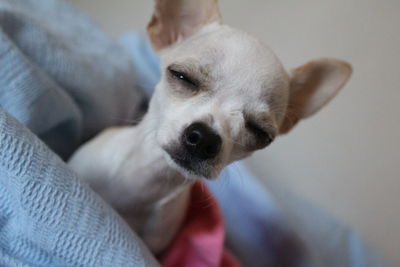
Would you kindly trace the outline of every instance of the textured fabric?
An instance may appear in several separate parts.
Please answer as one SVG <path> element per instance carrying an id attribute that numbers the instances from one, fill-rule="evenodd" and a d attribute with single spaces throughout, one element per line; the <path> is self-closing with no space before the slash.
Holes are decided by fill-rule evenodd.
<path id="1" fill-rule="evenodd" d="M 225 248 L 225 236 L 224 223 L 217 202 L 203 183 L 198 182 L 192 187 L 190 201 L 187 214 L 180 231 L 168 249 L 161 258 L 161 262 L 164 267 L 208 267 L 212 266 L 217 267 L 241 267 L 237 261 Z"/>
<path id="2" fill-rule="evenodd" d="M 133 68 L 129 56 L 121 46 L 102 32 L 88 19 L 62 0 L 0 0 L 0 100 L 1 106 L 40 137 L 55 151 L 65 159 L 84 141 L 109 125 L 124 124 L 135 118 L 144 99 L 142 94 L 136 88 Z"/>
<path id="3" fill-rule="evenodd" d="M 0 0 L 0 266 L 150 266 L 158 265 L 142 243 L 113 210 L 88 188 L 80 183 L 72 172 L 59 157 L 66 158 L 86 139 L 107 126 L 124 123 L 135 119 L 141 102 L 146 98 L 136 88 L 131 60 L 122 47 L 104 34 L 89 20 L 62 0 Z"/>
<path id="4" fill-rule="evenodd" d="M 0 266 L 36 265 L 45 266 L 151 266 L 156 264 L 147 250 L 128 227 L 116 213 L 86 186 L 81 183 L 62 161 L 29 131 L 4 112 L 0 110 L 0 262 Z"/>

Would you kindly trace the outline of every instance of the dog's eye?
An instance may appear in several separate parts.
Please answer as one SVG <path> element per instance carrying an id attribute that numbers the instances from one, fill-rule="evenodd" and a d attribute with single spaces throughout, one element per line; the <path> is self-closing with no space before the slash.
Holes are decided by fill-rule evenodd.
<path id="1" fill-rule="evenodd" d="M 259 126 L 255 123 L 251 121 L 247 121 L 245 127 L 255 136 L 259 143 L 265 146 L 269 145 L 273 140 L 273 138 L 269 133 L 264 130 Z"/>
<path id="2" fill-rule="evenodd" d="M 177 71 L 169 68 L 169 72 L 177 79 L 181 81 L 194 87 L 198 87 L 198 82 L 194 79 L 191 78 L 186 74 L 182 72 Z"/>

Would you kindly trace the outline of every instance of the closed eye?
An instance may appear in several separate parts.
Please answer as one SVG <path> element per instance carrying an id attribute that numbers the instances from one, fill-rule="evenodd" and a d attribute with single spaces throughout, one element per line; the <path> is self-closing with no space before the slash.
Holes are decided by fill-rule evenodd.
<path id="1" fill-rule="evenodd" d="M 195 88 L 196 88 L 200 85 L 199 84 L 196 80 L 192 78 L 188 75 L 184 73 L 173 69 L 169 67 L 168 70 L 172 76 L 180 81 L 189 85 Z"/>
<path id="2" fill-rule="evenodd" d="M 273 138 L 268 132 L 264 130 L 258 125 L 255 122 L 251 121 L 246 121 L 245 127 L 254 135 L 257 140 L 257 142 L 265 146 L 269 145 L 273 140 Z"/>

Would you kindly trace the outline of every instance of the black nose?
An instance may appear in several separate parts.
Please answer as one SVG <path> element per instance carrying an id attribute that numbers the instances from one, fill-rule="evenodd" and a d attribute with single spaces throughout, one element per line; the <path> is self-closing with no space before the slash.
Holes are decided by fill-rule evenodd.
<path id="1" fill-rule="evenodd" d="M 190 155 L 197 158 L 205 160 L 215 158 L 220 151 L 222 141 L 220 136 L 213 131 L 210 127 L 205 124 L 200 122 L 196 122 L 188 126 L 184 131 L 182 137 L 182 142 L 185 147 Z"/>

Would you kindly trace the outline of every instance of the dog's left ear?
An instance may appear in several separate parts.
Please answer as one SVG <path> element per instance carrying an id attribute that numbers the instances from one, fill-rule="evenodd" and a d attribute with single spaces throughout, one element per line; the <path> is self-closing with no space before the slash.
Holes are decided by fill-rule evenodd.
<path id="1" fill-rule="evenodd" d="M 149 38 L 153 46 L 156 50 L 160 50 L 186 38 L 194 33 L 206 24 L 215 23 L 221 23 L 221 18 L 218 6 L 217 0 L 155 0 L 156 3 L 154 13 L 150 22 L 147 28 Z"/>
<path id="2" fill-rule="evenodd" d="M 290 84 L 289 101 L 285 118 L 279 129 L 280 134 L 288 133 L 300 119 L 306 118 L 312 115 L 320 109 L 332 99 L 347 82 L 352 72 L 351 66 L 346 62 L 334 59 L 318 59 L 310 62 L 293 70 L 291 77 Z"/>

